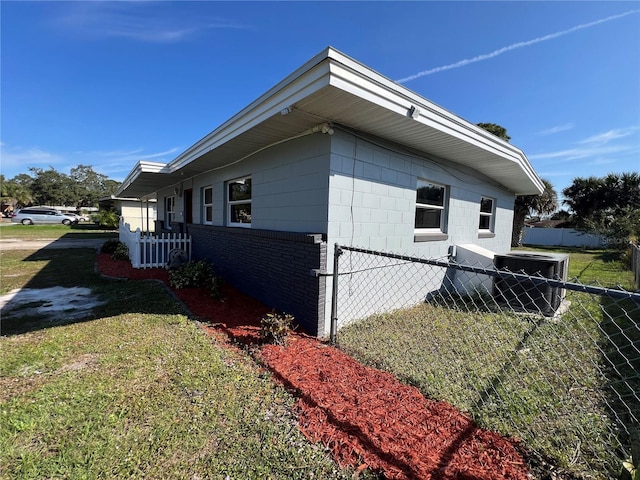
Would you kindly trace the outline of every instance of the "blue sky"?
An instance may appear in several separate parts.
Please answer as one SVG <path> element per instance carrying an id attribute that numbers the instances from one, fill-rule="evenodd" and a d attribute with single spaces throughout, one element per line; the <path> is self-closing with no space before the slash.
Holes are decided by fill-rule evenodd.
<path id="1" fill-rule="evenodd" d="M 507 128 L 512 143 L 523 149 L 539 175 L 550 180 L 559 193 L 574 177 L 640 170 L 640 2 L 224 2 L 1 2 L 1 170 L 7 179 L 28 171 L 28 167 L 53 168 L 65 173 L 78 164 L 90 165 L 115 180 L 123 180 L 137 160 L 169 161 L 329 45 L 469 121 L 497 123 Z"/>

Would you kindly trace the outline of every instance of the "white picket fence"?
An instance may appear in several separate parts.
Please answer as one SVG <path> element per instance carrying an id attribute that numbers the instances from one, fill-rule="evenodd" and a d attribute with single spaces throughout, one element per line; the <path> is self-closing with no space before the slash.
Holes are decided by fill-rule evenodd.
<path id="1" fill-rule="evenodd" d="M 129 251 L 129 256 L 131 263 L 134 268 L 143 268 L 166 267 L 169 257 L 169 252 L 175 249 L 180 249 L 185 252 L 189 259 L 191 259 L 191 239 L 187 234 L 175 233 L 165 233 L 158 235 L 141 232 L 140 227 L 132 232 L 130 225 L 121 218 L 119 228 L 119 240 L 127 246 Z"/>

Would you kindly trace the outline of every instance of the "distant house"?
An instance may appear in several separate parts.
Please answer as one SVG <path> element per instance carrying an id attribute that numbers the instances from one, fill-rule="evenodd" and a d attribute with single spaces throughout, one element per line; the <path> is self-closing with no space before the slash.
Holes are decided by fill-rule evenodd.
<path id="1" fill-rule="evenodd" d="M 536 219 L 532 219 L 530 220 L 525 220 L 525 226 L 533 228 L 563 228 L 570 222 L 566 219 L 553 220 L 551 219 L 544 220 Z"/>
<path id="2" fill-rule="evenodd" d="M 142 232 L 154 232 L 155 228 L 157 211 L 156 204 L 157 202 L 155 198 L 149 198 L 142 200 L 136 198 L 120 197 L 113 195 L 103 198 L 99 200 L 99 206 L 100 210 L 115 210 L 118 215 L 125 218 L 131 229 L 135 230 L 139 228 Z"/>
<path id="3" fill-rule="evenodd" d="M 229 282 L 270 306 L 293 314 L 307 331 L 320 337 L 329 334 L 331 278 L 317 274 L 331 270 L 334 243 L 433 257 L 445 257 L 452 246 L 480 254 L 510 250 L 514 195 L 542 193 L 543 185 L 522 151 L 332 48 L 327 48 L 169 163 L 139 162 L 121 185 L 117 196 L 158 200 L 157 230 L 187 231 L 192 237 L 192 258 L 208 259 Z"/>

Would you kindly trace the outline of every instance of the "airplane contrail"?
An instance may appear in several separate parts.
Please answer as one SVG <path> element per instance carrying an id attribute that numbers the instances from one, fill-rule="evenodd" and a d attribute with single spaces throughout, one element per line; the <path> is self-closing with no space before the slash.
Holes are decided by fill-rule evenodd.
<path id="1" fill-rule="evenodd" d="M 574 32 L 583 29 L 589 28 L 593 26 L 613 20 L 621 18 L 628 15 L 640 12 L 640 10 L 632 10 L 621 14 L 612 16 L 591 22 L 575 26 L 566 30 L 550 34 L 527 41 L 518 42 L 496 50 L 490 53 L 479 55 L 469 59 L 465 59 L 448 65 L 437 67 L 414 74 L 396 81 L 399 83 L 404 83 L 421 77 L 448 70 L 462 67 L 472 63 L 478 62 L 493 58 L 507 52 L 517 49 L 557 38 Z"/>

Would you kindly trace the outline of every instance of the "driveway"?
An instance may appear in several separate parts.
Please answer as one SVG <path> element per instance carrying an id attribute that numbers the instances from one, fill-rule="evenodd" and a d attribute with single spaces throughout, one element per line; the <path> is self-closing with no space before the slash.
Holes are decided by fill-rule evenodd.
<path id="1" fill-rule="evenodd" d="M 66 239 L 42 239 L 36 240 L 22 239 L 0 238 L 0 251 L 11 250 L 29 250 L 50 249 L 86 248 L 99 249 L 109 238 L 74 239 L 64 238 Z"/>

